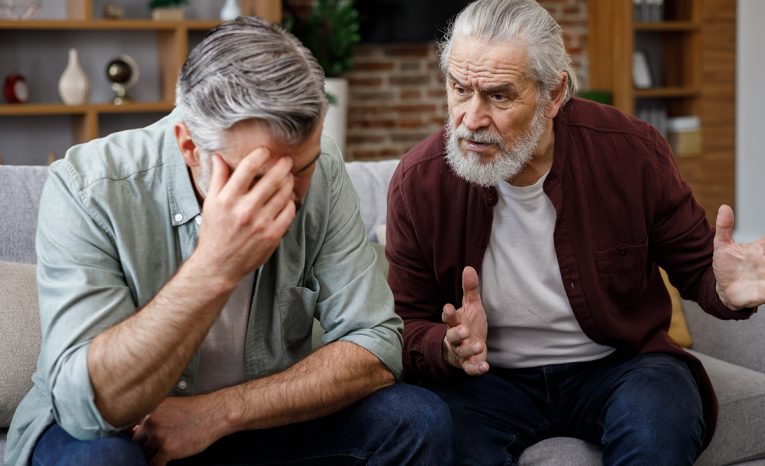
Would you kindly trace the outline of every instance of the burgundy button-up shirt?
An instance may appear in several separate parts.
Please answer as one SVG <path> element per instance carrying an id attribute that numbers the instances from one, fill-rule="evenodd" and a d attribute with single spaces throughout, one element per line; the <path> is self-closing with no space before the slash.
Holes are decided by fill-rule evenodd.
<path id="1" fill-rule="evenodd" d="M 675 354 L 687 362 L 697 380 L 704 400 L 707 445 L 713 433 L 717 414 L 717 401 L 701 362 L 681 349 L 667 334 L 671 317 L 671 303 L 657 267 L 663 267 L 684 298 L 697 301 L 706 312 L 727 320 L 748 318 L 754 310 L 731 311 L 718 300 L 712 268 L 713 232 L 687 184 L 681 178 L 668 145 L 651 126 L 614 108 L 575 98 L 562 108 L 554 120 L 554 161 L 543 188 L 556 210 L 554 242 L 563 284 L 575 316 L 583 331 L 595 342 L 635 354 L 662 352 Z M 396 309 L 405 321 L 403 366 L 407 380 L 453 376 L 461 373 L 446 364 L 441 354 L 446 325 L 440 321 L 443 304 L 462 305 L 461 272 L 466 265 L 474 266 L 479 274 L 492 227 L 492 207 L 497 201 L 496 189 L 479 187 L 456 176 L 444 160 L 444 129 L 427 138 L 404 156 L 389 186 L 386 254 L 390 264 L 389 279 L 396 302 Z"/>

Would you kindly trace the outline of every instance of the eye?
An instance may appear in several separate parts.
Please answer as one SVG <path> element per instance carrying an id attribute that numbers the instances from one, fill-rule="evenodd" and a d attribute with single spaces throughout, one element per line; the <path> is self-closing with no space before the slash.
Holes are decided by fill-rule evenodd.
<path id="1" fill-rule="evenodd" d="M 465 88 L 459 84 L 455 83 L 452 85 L 452 89 L 453 89 L 455 94 L 459 96 L 464 96 L 469 95 L 469 91 Z"/>
<path id="2" fill-rule="evenodd" d="M 504 94 L 496 93 L 490 95 L 490 99 L 495 102 L 501 103 L 509 100 L 509 97 Z"/>

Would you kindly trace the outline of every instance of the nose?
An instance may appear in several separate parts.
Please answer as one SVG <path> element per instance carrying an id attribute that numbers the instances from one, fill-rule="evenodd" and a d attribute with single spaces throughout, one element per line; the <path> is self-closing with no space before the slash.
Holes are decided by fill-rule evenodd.
<path id="1" fill-rule="evenodd" d="M 490 126 L 491 119 L 483 97 L 479 93 L 475 93 L 465 104 L 465 112 L 461 123 L 469 130 L 474 131 Z"/>

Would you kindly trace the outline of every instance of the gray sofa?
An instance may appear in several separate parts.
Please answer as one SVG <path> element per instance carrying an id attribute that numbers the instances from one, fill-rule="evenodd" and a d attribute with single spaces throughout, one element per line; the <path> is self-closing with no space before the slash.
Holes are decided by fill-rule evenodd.
<path id="1" fill-rule="evenodd" d="M 34 276 L 34 233 L 41 188 L 46 176 L 46 167 L 0 166 L 0 458 L 3 453 L 7 427 L 14 409 L 30 385 L 39 346 L 39 324 Z M 686 317 L 694 340 L 694 353 L 701 359 L 708 371 L 718 394 L 720 410 L 717 432 L 711 445 L 697 461 L 697 465 L 717 465 L 740 464 L 765 466 L 765 342 L 765 318 L 761 313 L 744 322 L 723 322 L 707 316 L 692 303 L 685 302 Z M 348 163 L 348 170 L 359 194 L 362 216 L 370 238 L 374 241 L 385 220 L 387 184 L 396 165 L 396 161 Z M 536 444 L 525 452 L 520 462 L 525 465 L 600 465 L 600 452 L 596 446 L 571 438 L 552 438 Z"/>

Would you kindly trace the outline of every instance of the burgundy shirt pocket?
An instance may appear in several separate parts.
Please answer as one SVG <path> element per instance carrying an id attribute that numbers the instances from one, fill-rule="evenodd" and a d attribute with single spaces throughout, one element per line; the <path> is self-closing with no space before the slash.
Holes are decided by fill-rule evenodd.
<path id="1" fill-rule="evenodd" d="M 609 249 L 595 252 L 595 263 L 601 288 L 605 291 L 610 301 L 620 310 L 628 310 L 634 308 L 646 284 L 648 243 L 646 240 L 643 244 L 621 244 Z"/>

